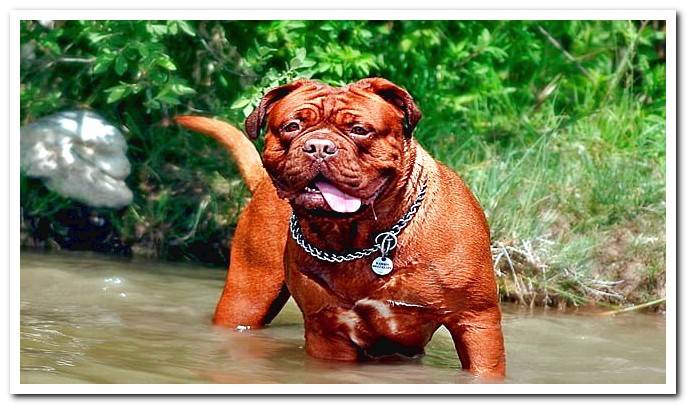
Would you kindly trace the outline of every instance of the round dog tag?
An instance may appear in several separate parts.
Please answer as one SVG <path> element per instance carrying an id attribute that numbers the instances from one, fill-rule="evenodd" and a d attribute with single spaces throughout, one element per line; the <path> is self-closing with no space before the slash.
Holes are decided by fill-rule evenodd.
<path id="1" fill-rule="evenodd" d="M 393 269 L 393 263 L 390 258 L 384 257 L 377 257 L 372 263 L 371 267 L 374 273 L 378 275 L 383 276 L 389 274 Z"/>

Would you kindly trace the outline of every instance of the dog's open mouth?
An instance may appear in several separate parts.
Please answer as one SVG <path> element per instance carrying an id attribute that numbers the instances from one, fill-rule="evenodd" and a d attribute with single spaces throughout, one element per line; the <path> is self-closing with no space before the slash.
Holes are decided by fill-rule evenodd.
<path id="1" fill-rule="evenodd" d="M 297 195 L 294 201 L 296 204 L 311 210 L 323 210 L 346 214 L 357 212 L 362 207 L 362 202 L 361 198 L 351 195 L 341 190 L 322 176 L 316 176 L 304 189 L 301 193 Z"/>

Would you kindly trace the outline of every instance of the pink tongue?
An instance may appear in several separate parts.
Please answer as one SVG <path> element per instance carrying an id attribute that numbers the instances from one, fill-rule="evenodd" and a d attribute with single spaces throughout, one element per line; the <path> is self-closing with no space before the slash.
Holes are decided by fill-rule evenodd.
<path id="1" fill-rule="evenodd" d="M 342 213 L 351 213 L 357 211 L 361 205 L 361 201 L 359 198 L 351 196 L 343 192 L 328 182 L 319 181 L 315 184 L 322 194 L 324 198 L 332 210 Z"/>

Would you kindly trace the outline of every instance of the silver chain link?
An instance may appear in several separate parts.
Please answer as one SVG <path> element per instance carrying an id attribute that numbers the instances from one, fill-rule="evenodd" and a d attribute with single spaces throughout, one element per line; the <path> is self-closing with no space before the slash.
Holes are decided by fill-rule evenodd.
<path id="1" fill-rule="evenodd" d="M 291 236 L 294 240 L 305 252 L 318 259 L 332 263 L 341 263 L 345 261 L 350 261 L 366 257 L 377 251 L 381 251 L 382 257 L 386 257 L 390 251 L 396 247 L 397 243 L 397 236 L 407 225 L 412 219 L 418 210 L 425 197 L 426 193 L 427 180 L 425 179 L 421 185 L 419 193 L 414 202 L 403 217 L 388 231 L 378 234 L 375 238 L 375 243 L 371 248 L 357 250 L 344 255 L 320 250 L 305 240 L 297 219 L 296 215 L 292 213 L 290 220 L 290 230 Z"/>

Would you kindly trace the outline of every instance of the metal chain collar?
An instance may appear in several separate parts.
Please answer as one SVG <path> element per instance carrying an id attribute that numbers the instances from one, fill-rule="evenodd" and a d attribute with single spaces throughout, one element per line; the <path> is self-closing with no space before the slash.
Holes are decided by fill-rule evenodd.
<path id="1" fill-rule="evenodd" d="M 381 252 L 383 258 L 386 258 L 389 252 L 397 246 L 397 236 L 407 225 L 415 215 L 426 195 L 427 179 L 425 179 L 421 185 L 419 193 L 414 202 L 403 217 L 388 231 L 380 233 L 375 237 L 375 244 L 369 248 L 357 250 L 343 255 L 318 249 L 305 240 L 301 229 L 298 223 L 296 215 L 292 214 L 290 221 L 290 230 L 291 236 L 294 240 L 305 252 L 318 259 L 332 263 L 341 263 L 345 261 L 350 261 L 366 257 L 377 251 Z"/>

